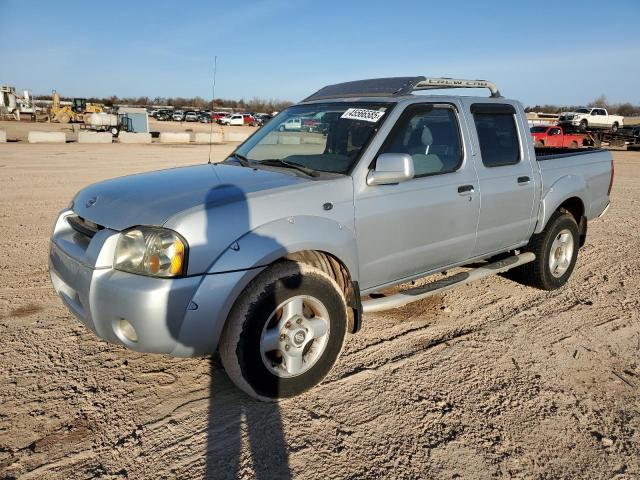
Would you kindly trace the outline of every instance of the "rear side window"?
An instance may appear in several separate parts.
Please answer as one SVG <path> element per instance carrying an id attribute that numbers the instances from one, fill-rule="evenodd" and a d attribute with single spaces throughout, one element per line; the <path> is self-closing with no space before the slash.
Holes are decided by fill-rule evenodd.
<path id="1" fill-rule="evenodd" d="M 456 110 L 446 105 L 441 106 L 425 105 L 412 105 L 407 108 L 385 142 L 380 153 L 398 153 L 409 154 L 414 161 L 415 177 L 440 174 L 456 171 L 462 163 L 462 147 Z"/>
<path id="2" fill-rule="evenodd" d="M 514 115 L 515 111 L 512 106 L 491 104 L 491 107 L 486 108 L 471 106 L 479 141 L 483 164 L 487 167 L 495 167 L 518 164 L 520 160 L 520 152 L 518 135 Z"/>

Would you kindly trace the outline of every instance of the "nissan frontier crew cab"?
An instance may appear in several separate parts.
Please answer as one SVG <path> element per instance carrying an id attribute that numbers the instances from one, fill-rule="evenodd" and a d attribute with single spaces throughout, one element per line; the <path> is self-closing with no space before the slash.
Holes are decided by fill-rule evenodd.
<path id="1" fill-rule="evenodd" d="M 358 332 L 365 313 L 394 308 L 505 270 L 528 285 L 551 291 L 567 283 L 587 234 L 587 223 L 607 210 L 613 177 L 612 157 L 607 150 L 588 149 L 559 154 L 552 149 L 535 150 L 522 105 L 502 97 L 493 82 L 419 77 L 403 77 L 357 81 L 327 86 L 279 114 L 236 149 L 225 161 L 134 175 L 101 182 L 81 190 L 56 221 L 50 245 L 50 271 L 53 287 L 70 310 L 102 339 L 139 351 L 185 357 L 219 352 L 226 371 L 236 385 L 253 397 L 268 400 L 297 395 L 322 381 L 340 355 L 346 334 Z M 488 87 L 490 97 L 415 94 L 420 90 Z M 456 273 L 385 296 L 382 290 L 455 268 Z M 281 127 L 293 119 L 313 119 L 324 127 L 319 131 L 290 131 Z"/>

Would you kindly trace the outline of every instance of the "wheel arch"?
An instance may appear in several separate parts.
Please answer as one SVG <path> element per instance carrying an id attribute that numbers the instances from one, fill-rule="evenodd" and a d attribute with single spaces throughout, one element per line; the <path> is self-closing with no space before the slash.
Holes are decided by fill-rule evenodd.
<path id="1" fill-rule="evenodd" d="M 350 317 L 350 329 L 353 334 L 360 329 L 362 313 L 359 288 L 359 275 L 355 235 L 352 230 L 333 220 L 322 217 L 300 216 L 286 219 L 281 219 L 262 225 L 233 242 L 210 267 L 208 273 L 217 273 L 244 270 L 254 270 L 258 272 L 275 263 L 288 260 L 304 263 L 320 269 L 334 278 L 343 291 L 348 305 L 352 311 Z"/>
<path id="2" fill-rule="evenodd" d="M 567 175 L 559 179 L 553 184 L 542 198 L 536 227 L 534 233 L 539 233 L 543 231 L 552 215 L 556 211 L 563 210 L 571 214 L 578 224 L 581 235 L 586 234 L 586 216 L 590 213 L 586 211 L 586 206 L 590 204 L 588 200 L 588 189 L 585 180 L 581 177 L 573 175 Z"/>

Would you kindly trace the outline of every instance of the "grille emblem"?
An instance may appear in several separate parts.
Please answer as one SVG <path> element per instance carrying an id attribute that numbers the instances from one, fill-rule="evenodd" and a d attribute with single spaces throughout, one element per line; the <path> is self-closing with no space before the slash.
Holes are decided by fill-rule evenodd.
<path id="1" fill-rule="evenodd" d="M 97 196 L 96 198 L 95 196 L 88 199 L 85 204 L 85 207 L 88 208 L 92 207 L 97 201 Z"/>

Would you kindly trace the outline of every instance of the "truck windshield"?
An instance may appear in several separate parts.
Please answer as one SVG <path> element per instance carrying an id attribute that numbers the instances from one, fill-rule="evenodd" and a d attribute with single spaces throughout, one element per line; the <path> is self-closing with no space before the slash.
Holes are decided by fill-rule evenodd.
<path id="1" fill-rule="evenodd" d="M 277 161 L 298 165 L 317 171 L 337 173 L 347 173 L 378 128 L 390 107 L 388 103 L 336 102 L 330 103 L 291 106 L 280 113 L 259 130 L 235 152 L 255 164 L 275 165 Z"/>
<path id="2" fill-rule="evenodd" d="M 531 127 L 530 131 L 532 132 L 530 133 L 542 133 L 546 132 L 549 127 L 545 126 L 537 126 L 535 127 Z"/>
<path id="3" fill-rule="evenodd" d="M 576 113 L 589 113 L 591 109 L 584 108 L 580 108 L 575 110 Z"/>

